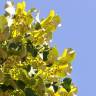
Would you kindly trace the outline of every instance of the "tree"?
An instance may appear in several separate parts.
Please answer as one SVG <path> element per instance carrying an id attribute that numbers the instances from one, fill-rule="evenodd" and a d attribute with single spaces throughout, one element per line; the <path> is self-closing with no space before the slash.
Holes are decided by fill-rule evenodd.
<path id="1" fill-rule="evenodd" d="M 72 83 L 72 79 L 68 77 L 68 74 L 70 74 L 72 70 L 72 66 L 71 64 L 76 55 L 75 51 L 71 48 L 66 48 L 63 53 L 60 57 L 57 49 L 56 46 L 50 47 L 50 40 L 52 39 L 52 35 L 55 30 L 60 22 L 60 17 L 53 11 L 55 10 L 51 10 L 47 18 L 45 18 L 41 20 L 39 20 L 39 14 L 37 9 L 33 8 L 27 11 L 25 10 L 26 6 L 26 4 L 24 1 L 17 4 L 16 9 L 15 9 L 14 5 L 11 1 L 7 1 L 5 5 L 5 12 L 4 14 L 0 16 L 0 96 L 75 96 L 73 95 L 77 93 L 77 87 Z M 32 16 L 34 12 L 35 16 Z"/>

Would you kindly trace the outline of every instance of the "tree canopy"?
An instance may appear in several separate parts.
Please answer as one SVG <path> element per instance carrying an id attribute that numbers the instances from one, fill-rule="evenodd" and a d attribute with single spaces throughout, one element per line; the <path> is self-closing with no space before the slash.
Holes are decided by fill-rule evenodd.
<path id="1" fill-rule="evenodd" d="M 39 18 L 39 12 L 37 9 L 33 8 L 26 11 L 26 4 L 24 1 L 20 2 L 15 6 L 11 1 L 7 1 L 5 5 L 5 13 L 2 15 L 0 15 L 0 96 L 74 96 L 77 92 L 77 87 L 72 83 L 72 79 L 67 75 L 70 74 L 72 70 L 72 66 L 71 64 L 74 59 L 76 55 L 75 51 L 71 48 L 65 48 L 63 54 L 60 56 L 56 47 L 56 46 L 51 47 L 50 44 L 51 39 L 52 41 L 52 36 L 61 21 L 59 15 L 56 14 L 54 10 L 51 10 L 49 14 L 46 18 L 40 19 Z M 36 15 L 34 17 L 33 13 L 34 14 Z"/>

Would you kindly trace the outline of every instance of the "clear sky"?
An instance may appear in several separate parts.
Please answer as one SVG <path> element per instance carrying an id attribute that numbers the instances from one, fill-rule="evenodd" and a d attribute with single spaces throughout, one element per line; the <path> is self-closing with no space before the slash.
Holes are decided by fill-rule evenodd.
<path id="1" fill-rule="evenodd" d="M 53 42 L 53 44 L 56 44 L 60 53 L 62 53 L 63 49 L 66 48 L 70 47 L 76 50 L 77 54 L 77 56 L 74 62 L 73 63 L 73 70 L 72 74 L 73 82 L 77 85 L 79 90 L 78 95 L 79 96 L 96 96 L 96 60 L 95 62 L 96 56 L 96 18 L 96 0 L 24 0 L 27 1 L 27 8 L 35 7 L 40 10 L 41 15 L 39 16 L 44 17 L 46 17 L 51 9 L 54 9 L 60 16 L 62 20 L 62 27 L 57 29 L 56 33 L 54 33 Z M 7 0 L 0 0 L 0 14 L 3 13 L 4 2 Z M 16 2 L 21 1 L 23 0 L 14 0 Z"/>

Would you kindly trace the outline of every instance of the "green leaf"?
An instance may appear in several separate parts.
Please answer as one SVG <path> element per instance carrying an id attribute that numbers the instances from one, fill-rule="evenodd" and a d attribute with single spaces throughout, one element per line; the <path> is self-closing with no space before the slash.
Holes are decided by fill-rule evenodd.
<path id="1" fill-rule="evenodd" d="M 54 91 L 57 92 L 58 91 L 58 87 L 55 83 L 53 86 Z"/>
<path id="2" fill-rule="evenodd" d="M 72 79 L 71 78 L 65 78 L 63 81 L 62 85 L 69 93 L 71 89 L 71 85 Z"/>
<path id="3" fill-rule="evenodd" d="M 38 48 L 37 50 L 34 46 L 32 53 L 32 56 L 35 57 L 36 57 L 38 53 Z"/>
<path id="4" fill-rule="evenodd" d="M 25 83 L 21 80 L 17 80 L 16 83 L 18 87 L 19 88 L 23 90 L 25 87 Z"/>
<path id="5" fill-rule="evenodd" d="M 44 46 L 45 48 L 43 52 L 43 60 L 46 61 L 48 60 L 49 49 L 48 46 L 44 45 L 46 46 Z"/>
<path id="6" fill-rule="evenodd" d="M 43 51 L 43 60 L 46 61 L 48 60 L 48 57 L 49 51 L 45 50 L 47 51 Z"/>
<path id="7" fill-rule="evenodd" d="M 46 88 L 49 88 L 51 85 L 51 83 L 47 83 L 45 84 Z"/>
<path id="8" fill-rule="evenodd" d="M 8 49 L 10 54 L 17 54 L 21 51 L 22 47 L 22 43 L 20 42 L 13 42 L 9 44 Z"/>
<path id="9" fill-rule="evenodd" d="M 25 68 L 28 73 L 31 69 L 31 65 L 27 65 L 26 68 Z"/>
<path id="10" fill-rule="evenodd" d="M 26 96 L 37 96 L 35 92 L 30 88 L 26 88 L 24 89 L 25 95 Z"/>
<path id="11" fill-rule="evenodd" d="M 35 25 L 35 29 L 37 30 L 41 29 L 41 26 L 39 22 L 38 21 Z"/>
<path id="12" fill-rule="evenodd" d="M 28 10 L 28 13 L 31 13 L 35 11 L 37 9 L 35 8 L 30 8 L 32 9 Z"/>
<path id="13" fill-rule="evenodd" d="M 30 40 L 29 42 L 28 40 L 27 45 L 27 51 L 31 53 L 33 57 L 36 57 L 38 53 L 38 49 L 34 46 L 33 45 Z"/>
<path id="14" fill-rule="evenodd" d="M 14 90 L 14 88 L 10 85 L 8 85 L 8 86 L 4 84 L 0 84 L 0 92 L 2 90 L 4 92 L 8 90 Z"/>
<path id="15" fill-rule="evenodd" d="M 1 57 L 0 60 L 0 64 L 3 64 L 5 60 Z"/>
<path id="16" fill-rule="evenodd" d="M 19 89 L 15 89 L 17 90 L 11 91 L 11 95 L 7 95 L 10 96 L 25 96 L 24 92 L 22 91 L 24 90 Z"/>

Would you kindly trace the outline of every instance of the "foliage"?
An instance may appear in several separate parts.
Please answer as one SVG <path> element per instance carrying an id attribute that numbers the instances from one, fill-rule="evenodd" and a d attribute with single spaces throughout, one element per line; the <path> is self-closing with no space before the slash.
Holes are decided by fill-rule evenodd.
<path id="1" fill-rule="evenodd" d="M 52 35 L 60 23 L 60 18 L 52 9 L 46 19 L 39 20 L 38 16 L 39 16 L 38 10 L 34 8 L 30 9 L 31 10 L 26 11 L 26 4 L 24 1 L 17 4 L 16 9 L 14 6 L 12 2 L 8 1 L 7 2 L 5 6 L 5 14 L 0 16 L 0 96 L 73 96 L 77 93 L 77 89 L 73 83 L 72 82 L 71 78 L 68 77 L 68 74 L 70 74 L 72 70 L 72 66 L 71 64 L 76 54 L 74 50 L 70 48 L 66 48 L 63 53 L 60 57 L 57 49 L 56 46 L 50 47 L 50 40 L 52 39 Z M 37 16 L 35 17 L 34 15 L 33 17 L 33 13 Z"/>

